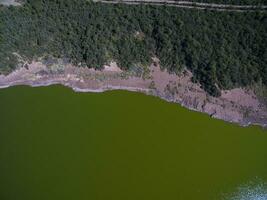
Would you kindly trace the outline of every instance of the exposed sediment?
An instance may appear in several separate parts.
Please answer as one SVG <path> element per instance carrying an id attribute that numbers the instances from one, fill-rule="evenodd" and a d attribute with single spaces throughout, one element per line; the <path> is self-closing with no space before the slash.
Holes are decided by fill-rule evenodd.
<path id="1" fill-rule="evenodd" d="M 242 125 L 256 124 L 267 127 L 267 106 L 259 100 L 252 90 L 237 88 L 232 90 L 222 91 L 222 95 L 217 98 L 209 96 L 199 85 L 191 82 L 192 75 L 189 71 L 185 71 L 180 75 L 171 74 L 166 71 L 161 70 L 156 59 L 154 59 L 154 63 L 143 73 L 138 75 L 134 72 L 120 70 L 113 61 L 109 66 L 104 66 L 104 69 L 100 71 L 87 68 L 75 67 L 69 64 L 58 63 L 48 66 L 45 65 L 40 62 L 32 62 L 6 76 L 0 75 L 0 88 L 3 88 L 16 85 L 45 86 L 55 84 L 61 84 L 70 87 L 75 91 L 80 92 L 103 92 L 109 90 L 122 90 L 137 91 L 152 95 L 157 96 L 168 101 L 178 103 L 192 110 L 203 112 L 208 114 L 212 117 L 231 122 L 238 123 Z"/>

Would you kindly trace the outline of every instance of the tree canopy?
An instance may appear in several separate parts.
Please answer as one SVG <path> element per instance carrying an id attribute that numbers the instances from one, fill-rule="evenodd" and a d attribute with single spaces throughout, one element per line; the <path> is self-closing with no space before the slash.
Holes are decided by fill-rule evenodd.
<path id="1" fill-rule="evenodd" d="M 170 72 L 178 73 L 187 68 L 193 73 L 193 81 L 199 82 L 210 95 L 220 96 L 220 89 L 228 89 L 236 87 L 245 86 L 258 82 L 267 85 L 267 12 L 222 12 L 186 9 L 172 7 L 140 5 L 110 5 L 82 0 L 28 0 L 23 6 L 15 7 L 0 7 L 0 73 L 10 73 L 19 63 L 18 55 L 27 60 L 48 56 L 67 58 L 74 64 L 88 67 L 99 68 L 111 60 L 115 60 L 121 68 L 126 70 L 135 65 L 146 65 L 150 63 L 152 56 L 157 56 L 160 60 L 162 68 L 167 68 Z"/>

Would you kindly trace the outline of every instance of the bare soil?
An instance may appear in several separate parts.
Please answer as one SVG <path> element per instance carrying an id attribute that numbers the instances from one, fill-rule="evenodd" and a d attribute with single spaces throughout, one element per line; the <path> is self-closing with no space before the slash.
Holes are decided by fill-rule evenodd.
<path id="1" fill-rule="evenodd" d="M 104 69 L 100 71 L 88 68 L 76 67 L 70 64 L 65 64 L 61 62 L 47 66 L 41 62 L 37 62 L 28 63 L 6 76 L 0 75 L 0 88 L 3 88 L 15 85 L 19 85 L 42 86 L 54 84 L 61 84 L 73 88 L 73 90 L 81 92 L 102 92 L 108 90 L 120 89 L 134 91 L 139 91 L 151 95 L 157 96 L 165 100 L 178 103 L 190 109 L 206 113 L 212 117 L 241 124 L 241 125 L 258 124 L 262 126 L 267 126 L 267 106 L 261 102 L 252 90 L 241 88 L 231 89 L 233 90 L 222 91 L 222 95 L 218 98 L 209 96 L 199 85 L 191 82 L 192 74 L 188 71 L 184 71 L 181 75 L 171 74 L 166 71 L 161 70 L 157 59 L 153 57 L 154 63 L 148 68 L 146 76 L 136 76 L 135 74 L 121 70 L 114 61 L 102 68 Z"/>

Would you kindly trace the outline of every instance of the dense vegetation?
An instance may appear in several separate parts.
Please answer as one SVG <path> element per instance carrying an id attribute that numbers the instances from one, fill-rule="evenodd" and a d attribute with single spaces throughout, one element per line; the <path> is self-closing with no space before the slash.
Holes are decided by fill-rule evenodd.
<path id="1" fill-rule="evenodd" d="M 120 67 L 126 69 L 136 65 L 148 65 L 151 61 L 151 57 L 155 55 L 160 59 L 162 67 L 166 68 L 171 72 L 178 73 L 186 67 L 194 73 L 193 81 L 199 82 L 208 93 L 215 96 L 220 95 L 219 90 L 249 85 L 259 81 L 267 86 L 267 14 L 263 12 L 237 13 L 177 9 L 173 7 L 155 6 L 144 6 L 110 5 L 98 3 L 93 3 L 83 0 L 30 0 L 21 7 L 0 7 L 0 73 L 7 73 L 16 67 L 20 56 L 28 60 L 48 55 L 61 58 L 69 58 L 72 63 L 90 67 L 99 68 L 105 63 L 111 60 L 117 61 Z"/>

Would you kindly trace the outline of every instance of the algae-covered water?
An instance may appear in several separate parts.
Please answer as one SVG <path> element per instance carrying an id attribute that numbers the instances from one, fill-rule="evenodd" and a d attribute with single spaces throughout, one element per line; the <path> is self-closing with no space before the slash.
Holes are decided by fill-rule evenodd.
<path id="1" fill-rule="evenodd" d="M 7 200 L 180 200 L 267 200 L 267 131 L 259 127 L 244 127 L 211 118 L 207 115 L 190 111 L 176 104 L 168 103 L 158 98 L 125 91 L 114 91 L 102 93 L 75 93 L 71 89 L 60 86 L 41 87 L 35 88 L 20 86 L 0 90 L 0 200 Z"/>

